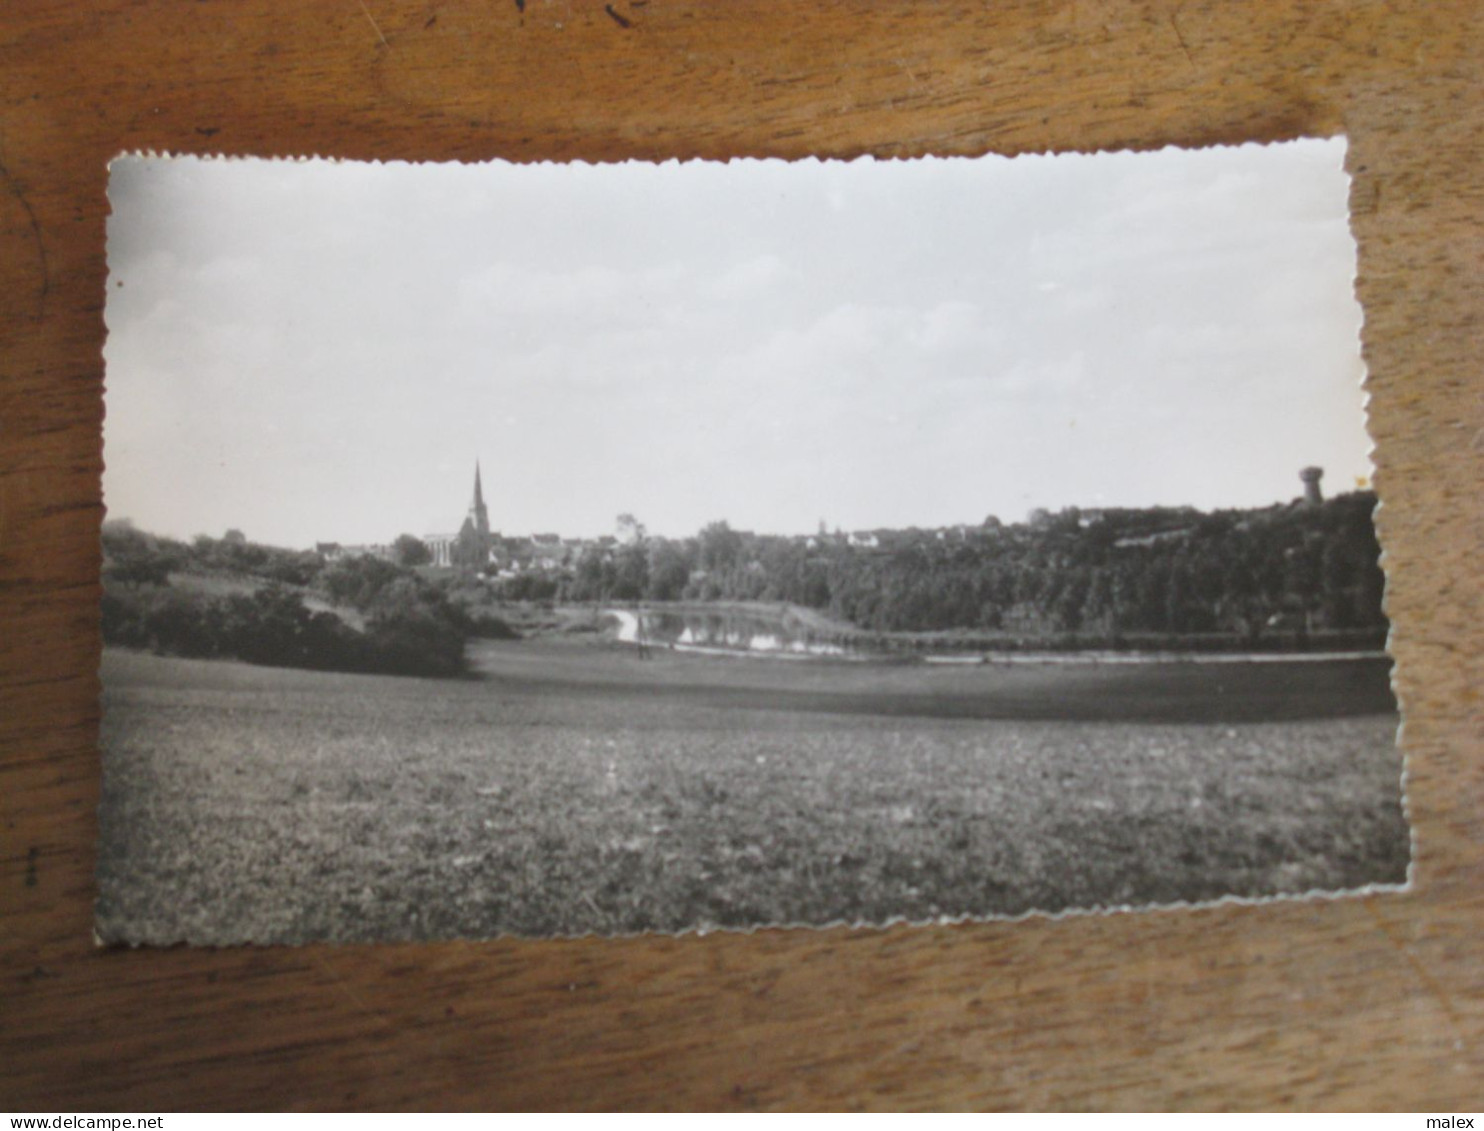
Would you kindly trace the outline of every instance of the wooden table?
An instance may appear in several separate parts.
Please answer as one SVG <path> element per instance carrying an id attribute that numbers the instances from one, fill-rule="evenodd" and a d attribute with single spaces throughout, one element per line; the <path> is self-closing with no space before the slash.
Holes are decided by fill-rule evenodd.
<path id="1" fill-rule="evenodd" d="M 1417 0 L 1406 3 L 947 3 L 491 0 L 337 0 L 301 4 L 11 0 L 0 11 L 0 987 L 0 1108 L 59 1110 L 225 1107 L 1327 1107 L 1478 1108 L 1484 1076 L 1484 656 L 1481 600 L 1484 308 L 1484 5 Z M 1413 890 L 1405 894 L 924 929 L 785 931 L 673 938 L 292 949 L 97 951 L 89 939 L 98 761 L 97 622 L 106 162 L 122 150 L 429 160 L 968 154 L 1240 142 L 1348 132 L 1381 512 L 1416 847 Z"/>

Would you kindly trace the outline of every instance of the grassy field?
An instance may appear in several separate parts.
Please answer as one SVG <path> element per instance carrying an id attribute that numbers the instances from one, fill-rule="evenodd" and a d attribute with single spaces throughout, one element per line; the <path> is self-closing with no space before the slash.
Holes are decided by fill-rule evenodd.
<path id="1" fill-rule="evenodd" d="M 110 651 L 105 654 L 105 764 L 97 927 L 105 940 L 217 943 L 541 935 L 997 915 L 1342 889 L 1404 881 L 1408 856 L 1393 713 L 1376 672 L 1321 664 L 1207 668 L 1190 665 L 933 668 L 658 656 L 651 662 L 593 643 L 541 641 L 474 646 L 478 679 L 441 681 L 292 671 Z M 1287 722 L 1252 721 L 1254 698 Z"/>

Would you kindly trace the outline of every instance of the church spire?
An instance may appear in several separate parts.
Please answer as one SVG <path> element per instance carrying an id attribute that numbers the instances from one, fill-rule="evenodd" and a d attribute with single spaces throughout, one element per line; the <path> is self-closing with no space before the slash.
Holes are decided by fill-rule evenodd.
<path id="1" fill-rule="evenodd" d="M 490 530 L 487 510 L 483 496 L 480 465 L 476 460 L 476 469 L 473 499 L 469 512 L 469 518 L 473 524 L 474 529 L 482 544 L 488 544 Z"/>
<path id="2" fill-rule="evenodd" d="M 452 564 L 467 570 L 482 570 L 489 564 L 492 541 L 487 509 L 483 497 L 481 469 L 478 460 L 476 466 L 473 499 L 451 552 Z"/>

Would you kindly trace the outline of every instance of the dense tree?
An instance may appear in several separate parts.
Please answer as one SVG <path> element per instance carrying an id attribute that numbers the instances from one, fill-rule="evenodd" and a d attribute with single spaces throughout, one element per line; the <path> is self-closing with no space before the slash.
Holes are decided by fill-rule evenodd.
<path id="1" fill-rule="evenodd" d="M 1252 641 L 1274 626 L 1381 631 L 1385 623 L 1379 603 L 1383 582 L 1370 517 L 1375 497 L 1362 493 L 1329 500 L 1319 508 L 1277 507 L 1203 514 L 1188 507 L 1042 513 L 1026 524 L 955 531 L 942 537 L 926 531 L 882 532 L 880 547 L 852 547 L 843 542 L 749 535 L 713 522 L 692 541 L 651 547 L 649 598 L 736 599 L 786 601 L 827 611 L 864 628 L 888 631 L 928 631 L 957 628 L 1030 634 L 1223 633 Z M 616 596 L 614 565 L 586 577 L 586 600 Z M 680 588 L 682 560 L 698 571 Z"/>
<path id="2" fill-rule="evenodd" d="M 431 563 L 432 555 L 426 544 L 419 538 L 410 534 L 402 534 L 394 541 L 392 549 L 393 557 L 397 564 L 406 567 L 414 567 Z"/>
<path id="3" fill-rule="evenodd" d="M 181 543 L 147 534 L 122 521 L 108 521 L 102 526 L 103 578 L 105 584 L 166 584 L 172 571 L 182 568 L 190 559 L 190 549 Z"/>
<path id="4" fill-rule="evenodd" d="M 124 570 L 105 575 L 102 621 L 104 642 L 188 656 L 230 657 L 270 666 L 427 675 L 454 675 L 463 670 L 463 641 L 474 631 L 491 634 L 449 603 L 444 592 L 391 563 L 368 558 L 339 563 L 328 572 L 327 596 L 366 610 L 366 631 L 359 631 L 333 612 L 309 610 L 303 593 L 262 572 L 254 577 L 256 589 L 214 597 L 208 589 L 176 586 L 160 579 L 160 570 Z M 173 562 L 185 555 L 182 566 L 200 569 L 199 560 L 179 545 L 171 554 L 160 549 L 162 559 Z M 109 533 L 117 551 L 141 545 L 133 540 L 121 541 Z M 214 561 L 219 543 L 196 547 Z M 263 560 L 270 570 L 277 561 L 271 552 Z"/>
<path id="5" fill-rule="evenodd" d="M 612 596 L 620 600 L 635 601 L 645 596 L 649 586 L 649 553 L 641 540 L 618 548 L 612 558 L 610 591 Z"/>
<path id="6" fill-rule="evenodd" d="M 683 595 L 692 571 L 693 561 L 684 544 L 666 539 L 654 539 L 650 541 L 648 561 L 648 586 L 647 595 L 650 599 L 663 601 L 679 599 Z"/>
<path id="7" fill-rule="evenodd" d="M 698 564 L 703 571 L 721 573 L 732 569 L 737 563 L 742 551 L 742 537 L 723 520 L 709 524 L 699 533 Z"/>
<path id="8" fill-rule="evenodd" d="M 693 538 L 674 540 L 637 535 L 625 544 L 588 544 L 564 579 L 530 573 L 499 581 L 496 594 L 515 600 L 755 600 L 801 604 L 873 631 L 977 630 L 1029 639 L 1071 635 L 1116 641 L 1131 634 L 1219 634 L 1257 644 L 1265 635 L 1336 630 L 1377 634 L 1385 631 L 1379 551 L 1371 521 L 1374 495 L 1359 493 L 1334 497 L 1317 507 L 1284 506 L 1203 514 L 1188 508 L 1151 508 L 1038 514 L 1036 524 L 881 533 L 879 546 L 851 546 L 842 538 L 796 538 L 750 534 L 715 521 Z M 447 658 L 450 636 L 438 624 L 469 632 L 436 589 L 403 564 L 365 556 L 324 565 L 312 554 L 202 537 L 189 546 L 109 522 L 103 531 L 106 639 L 143 645 L 167 638 L 191 654 L 243 654 L 242 624 L 255 624 L 262 654 L 291 655 L 297 646 L 322 659 L 340 649 L 342 665 L 367 663 L 334 627 L 292 607 L 298 589 L 359 610 L 388 655 L 405 648 Z M 169 588 L 174 574 L 195 571 L 275 582 L 281 589 L 250 606 L 207 602 Z"/>
<path id="9" fill-rule="evenodd" d="M 643 543 L 647 536 L 647 531 L 644 525 L 631 513 L 626 512 L 618 516 L 616 523 L 616 528 L 618 539 L 626 544 Z"/>
<path id="10" fill-rule="evenodd" d="M 325 568 L 319 577 L 319 586 L 332 601 L 364 611 L 369 610 L 384 589 L 406 576 L 406 569 L 392 562 L 369 556 L 361 556 L 339 560 Z"/>

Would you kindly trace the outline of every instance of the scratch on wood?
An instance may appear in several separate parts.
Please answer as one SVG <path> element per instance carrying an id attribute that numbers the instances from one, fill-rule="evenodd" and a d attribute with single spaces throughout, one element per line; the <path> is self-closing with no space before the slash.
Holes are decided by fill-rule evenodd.
<path id="1" fill-rule="evenodd" d="M 365 0 L 357 0 L 361 8 L 367 19 L 375 31 L 383 46 L 389 47 L 390 45 L 385 36 L 366 5 Z"/>
<path id="2" fill-rule="evenodd" d="M 1172 10 L 1169 15 L 1169 19 L 1172 29 L 1189 65 L 1194 68 L 1193 58 L 1188 45 L 1178 24 L 1176 13 Z"/>
<path id="3" fill-rule="evenodd" d="M 1365 900 L 1362 904 L 1375 920 L 1384 937 L 1402 957 L 1426 989 L 1437 1001 L 1455 1028 L 1459 1029 L 1460 1019 L 1445 988 L 1431 976 L 1401 939 L 1397 938 L 1390 924 L 1375 906 L 1373 900 Z"/>
<path id="4" fill-rule="evenodd" d="M 631 21 L 616 11 L 611 3 L 605 5 L 605 12 L 621 27 L 625 29 L 629 29 L 633 26 Z"/>
<path id="5" fill-rule="evenodd" d="M 313 960 L 330 983 L 361 1015 L 380 1023 L 390 1029 L 395 1027 L 392 1018 L 387 1014 L 375 1008 L 361 997 L 347 980 L 340 975 L 319 955 L 311 953 Z"/>
<path id="6" fill-rule="evenodd" d="M 34 211 L 26 195 L 11 177 L 4 163 L 0 160 L 0 179 L 4 180 L 25 213 L 35 242 L 41 274 L 41 284 L 37 294 L 36 309 L 32 317 L 33 322 L 42 322 L 45 312 L 45 307 L 51 284 L 48 255 L 41 227 Z"/>

